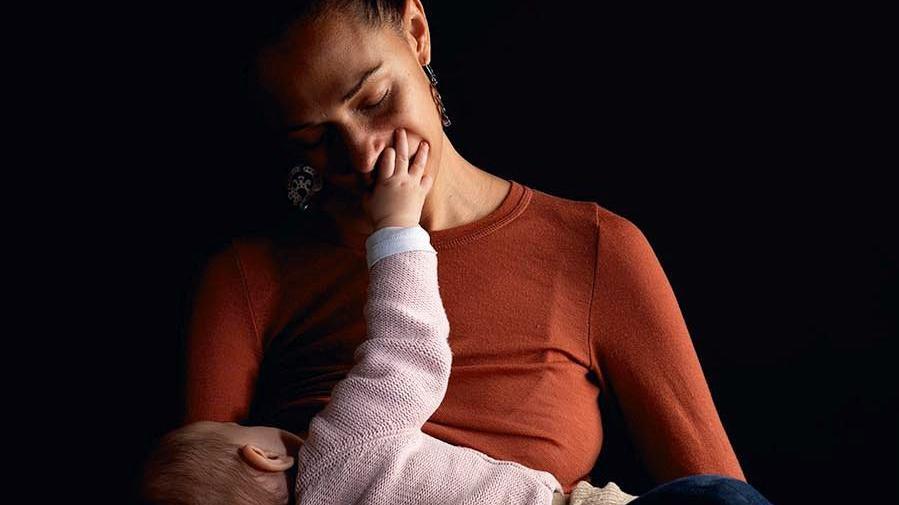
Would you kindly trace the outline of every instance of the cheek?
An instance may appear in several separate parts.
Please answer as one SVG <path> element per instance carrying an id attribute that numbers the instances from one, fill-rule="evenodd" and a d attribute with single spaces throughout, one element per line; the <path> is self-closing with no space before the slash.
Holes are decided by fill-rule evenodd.
<path id="1" fill-rule="evenodd" d="M 432 116 L 431 109 L 435 109 L 434 103 L 428 95 L 428 88 L 422 88 L 418 82 L 405 82 L 398 85 L 402 91 L 396 95 L 394 102 L 389 105 L 385 115 L 389 120 L 388 126 L 393 130 L 400 127 L 406 128 L 411 138 L 430 138 L 434 135 L 430 130 L 432 123 L 436 116 Z M 411 148 L 415 150 L 416 144 L 409 143 Z"/>
<path id="2" fill-rule="evenodd" d="M 430 148 L 426 165 L 428 171 L 436 164 L 432 161 L 439 155 L 439 143 L 443 133 L 443 129 L 435 103 L 426 96 L 421 98 L 420 93 L 413 96 L 405 96 L 396 103 L 395 108 L 391 110 L 389 122 L 385 127 L 389 133 L 401 127 L 406 129 L 409 142 L 409 149 L 410 157 L 416 155 L 422 141 L 428 141 Z"/>

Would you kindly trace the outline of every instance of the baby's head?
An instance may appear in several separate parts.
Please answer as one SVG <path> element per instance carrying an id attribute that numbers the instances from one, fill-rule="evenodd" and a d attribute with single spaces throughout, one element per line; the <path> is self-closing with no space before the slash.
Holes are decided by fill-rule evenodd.
<path id="1" fill-rule="evenodd" d="M 148 458 L 141 481 L 141 495 L 146 502 L 156 505 L 247 504 L 261 505 L 274 504 L 283 505 L 291 502 L 296 472 L 294 459 L 304 440 L 289 432 L 272 427 L 256 426 L 247 427 L 231 422 L 200 421 L 177 429 L 163 436 Z"/>

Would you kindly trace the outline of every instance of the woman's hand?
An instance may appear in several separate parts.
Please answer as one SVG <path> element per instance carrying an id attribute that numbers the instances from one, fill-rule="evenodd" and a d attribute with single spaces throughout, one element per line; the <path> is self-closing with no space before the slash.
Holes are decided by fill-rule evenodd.
<path id="1" fill-rule="evenodd" d="M 395 131 L 395 147 L 386 147 L 379 158 L 372 190 L 363 196 L 363 207 L 373 226 L 373 231 L 389 226 L 409 227 L 419 224 L 424 201 L 433 184 L 433 176 L 423 175 L 430 146 L 426 141 L 422 141 L 414 159 L 410 166 L 408 142 L 405 129 L 401 128 Z"/>

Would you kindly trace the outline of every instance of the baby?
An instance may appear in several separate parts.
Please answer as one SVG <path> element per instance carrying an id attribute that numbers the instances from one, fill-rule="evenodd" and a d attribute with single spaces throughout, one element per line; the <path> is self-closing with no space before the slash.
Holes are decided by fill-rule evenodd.
<path id="1" fill-rule="evenodd" d="M 636 498 L 621 491 L 613 482 L 599 489 L 582 480 L 568 496 L 552 473 L 529 468 L 516 462 L 497 460 L 471 448 L 451 445 L 420 431 L 444 398 L 453 355 L 448 344 L 449 325 L 439 293 L 436 253 L 419 221 L 424 201 L 434 181 L 423 173 L 429 147 L 424 141 L 410 167 L 404 130 L 399 132 L 395 148 L 386 148 L 372 190 L 362 202 L 375 231 L 365 241 L 370 280 L 364 312 L 368 338 L 355 350 L 355 363 L 346 377 L 333 387 L 329 404 L 311 420 L 306 441 L 278 428 L 210 422 L 193 423 L 166 435 L 148 461 L 142 483 L 142 495 L 152 503 L 286 504 L 292 499 L 298 504 L 482 505 L 487 504 L 545 505 L 578 504 L 622 504 Z"/>

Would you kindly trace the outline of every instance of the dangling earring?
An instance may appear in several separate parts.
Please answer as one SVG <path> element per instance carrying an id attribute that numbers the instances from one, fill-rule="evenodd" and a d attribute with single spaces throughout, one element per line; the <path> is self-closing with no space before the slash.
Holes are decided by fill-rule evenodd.
<path id="1" fill-rule="evenodd" d="M 430 64 L 425 64 L 423 68 L 430 81 L 433 92 L 436 96 L 436 100 L 440 114 L 441 114 L 443 126 L 448 128 L 451 124 L 451 121 L 448 116 L 442 100 L 442 98 L 437 88 L 437 78 Z"/>
<path id="2" fill-rule="evenodd" d="M 310 208 L 313 196 L 323 188 L 323 180 L 321 176 L 312 166 L 302 164 L 293 166 L 289 171 L 287 177 L 287 193 L 292 206 L 302 211 L 306 211 Z"/>

